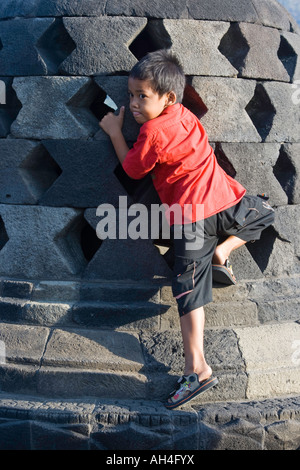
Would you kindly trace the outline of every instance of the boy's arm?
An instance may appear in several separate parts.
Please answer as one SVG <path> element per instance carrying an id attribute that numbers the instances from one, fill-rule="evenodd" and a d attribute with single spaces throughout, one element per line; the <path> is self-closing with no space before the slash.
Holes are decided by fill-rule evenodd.
<path id="1" fill-rule="evenodd" d="M 123 135 L 122 131 L 123 121 L 124 121 L 125 107 L 124 106 L 120 108 L 120 112 L 118 116 L 112 113 L 108 113 L 99 123 L 99 125 L 109 136 L 113 145 L 118 158 L 121 164 L 122 164 L 129 150 L 129 149 Z"/>

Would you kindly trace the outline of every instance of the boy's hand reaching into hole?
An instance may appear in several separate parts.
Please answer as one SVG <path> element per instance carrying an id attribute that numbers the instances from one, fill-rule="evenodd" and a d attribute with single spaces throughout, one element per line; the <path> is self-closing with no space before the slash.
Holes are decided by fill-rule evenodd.
<path id="1" fill-rule="evenodd" d="M 122 129 L 124 120 L 125 108 L 125 106 L 122 106 L 118 115 L 116 115 L 112 113 L 111 112 L 104 116 L 100 122 L 99 123 L 100 128 L 110 136 L 111 138 L 118 134 L 119 134 Z"/>

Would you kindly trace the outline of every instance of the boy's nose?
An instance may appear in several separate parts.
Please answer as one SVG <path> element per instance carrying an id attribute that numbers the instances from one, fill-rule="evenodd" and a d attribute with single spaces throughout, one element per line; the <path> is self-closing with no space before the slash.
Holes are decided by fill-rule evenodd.
<path id="1" fill-rule="evenodd" d="M 131 108 L 135 108 L 135 110 L 138 106 L 138 102 L 133 96 L 131 99 L 130 106 Z"/>

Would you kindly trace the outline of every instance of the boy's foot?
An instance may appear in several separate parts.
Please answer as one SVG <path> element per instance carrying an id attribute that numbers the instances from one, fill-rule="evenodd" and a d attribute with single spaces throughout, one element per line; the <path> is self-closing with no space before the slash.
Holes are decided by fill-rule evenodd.
<path id="1" fill-rule="evenodd" d="M 212 376 L 200 382 L 199 383 L 198 374 L 194 373 L 187 376 L 183 376 L 178 380 L 178 384 L 176 389 L 170 394 L 168 399 L 164 406 L 169 409 L 173 409 L 177 407 L 186 403 L 200 394 L 204 392 L 218 384 L 218 379 Z"/>
<path id="2" fill-rule="evenodd" d="M 212 267 L 213 279 L 214 281 L 222 284 L 231 285 L 235 285 L 237 282 L 235 277 L 233 273 L 232 265 L 230 263 L 228 259 L 227 258 L 224 265 L 213 264 Z"/>

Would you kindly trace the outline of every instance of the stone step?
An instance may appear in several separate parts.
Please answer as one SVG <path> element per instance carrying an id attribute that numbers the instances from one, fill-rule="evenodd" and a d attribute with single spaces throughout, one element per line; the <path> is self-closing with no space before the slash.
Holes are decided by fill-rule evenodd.
<path id="1" fill-rule="evenodd" d="M 39 281 L 31 282 L 1 279 L 0 284 L 0 321 L 49 326 L 77 326 L 99 328 L 158 330 L 172 328 L 179 329 L 177 306 L 172 295 L 171 286 L 154 283 L 86 282 L 68 281 L 64 282 L 54 281 Z M 218 286 L 213 289 L 213 302 L 206 306 L 206 324 L 208 328 L 222 327 L 229 328 L 233 326 L 244 327 L 283 321 L 295 321 L 299 318 L 298 307 L 300 299 L 299 274 L 292 277 L 257 281 L 244 281 L 235 286 L 227 287 Z"/>
<path id="2" fill-rule="evenodd" d="M 155 401 L 124 399 L 101 399 L 91 398 L 66 400 L 62 398 L 54 399 L 0 392 L 0 450 L 103 450 L 112 452 L 99 455 L 105 465 L 112 462 L 105 460 L 114 455 L 121 458 L 121 450 L 132 451 L 145 451 L 142 456 L 137 452 L 131 455 L 150 460 L 154 456 L 159 457 L 153 450 L 167 449 L 181 455 L 180 451 L 187 450 L 182 454 L 193 456 L 193 463 L 197 464 L 202 454 L 194 451 L 201 450 L 298 450 L 300 443 L 300 396 L 253 401 L 245 400 L 235 402 L 231 400 L 212 404 L 197 404 L 191 402 L 180 409 L 169 411 L 161 404 Z"/>
<path id="3" fill-rule="evenodd" d="M 23 393 L 51 397 L 62 397 L 66 398 L 92 396 L 100 398 L 129 398 L 155 400 L 162 402 L 173 388 L 184 367 L 181 334 L 177 330 L 146 331 L 140 332 L 82 328 L 53 328 L 4 323 L 0 324 L 0 390 L 13 393 Z M 206 357 L 219 381 L 219 385 L 196 399 L 196 403 L 230 400 L 253 399 L 300 393 L 300 326 L 297 322 L 255 327 L 224 329 L 206 329 L 205 344 Z"/>

